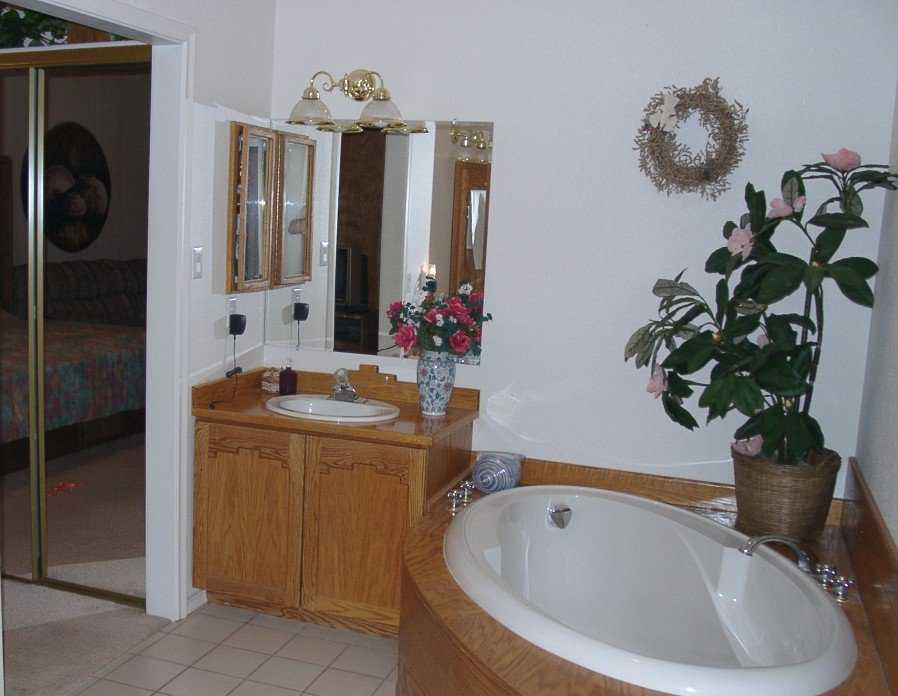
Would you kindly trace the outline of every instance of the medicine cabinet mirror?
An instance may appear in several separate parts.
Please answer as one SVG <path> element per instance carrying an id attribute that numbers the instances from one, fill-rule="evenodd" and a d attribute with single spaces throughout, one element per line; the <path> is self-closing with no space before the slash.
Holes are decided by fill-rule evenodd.
<path id="1" fill-rule="evenodd" d="M 307 282 L 311 277 L 312 198 L 315 142 L 303 136 L 235 122 L 231 124 L 229 180 L 228 245 L 228 292 L 255 291 Z"/>

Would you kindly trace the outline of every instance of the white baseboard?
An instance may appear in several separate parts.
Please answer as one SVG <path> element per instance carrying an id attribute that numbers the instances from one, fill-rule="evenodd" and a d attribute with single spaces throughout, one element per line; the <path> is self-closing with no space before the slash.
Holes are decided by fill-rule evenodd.
<path id="1" fill-rule="evenodd" d="M 187 614 L 189 615 L 207 603 L 207 594 L 205 590 L 193 588 L 187 599 Z"/>

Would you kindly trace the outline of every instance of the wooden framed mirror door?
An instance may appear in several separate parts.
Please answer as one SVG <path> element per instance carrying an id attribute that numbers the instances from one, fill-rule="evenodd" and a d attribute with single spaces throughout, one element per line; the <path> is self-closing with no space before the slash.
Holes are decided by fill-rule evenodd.
<path id="1" fill-rule="evenodd" d="M 483 292 L 484 285 L 490 177 L 491 167 L 489 163 L 458 160 L 455 165 L 450 273 L 450 284 L 446 291 L 455 292 L 461 283 L 467 282 L 471 284 L 475 291 Z"/>

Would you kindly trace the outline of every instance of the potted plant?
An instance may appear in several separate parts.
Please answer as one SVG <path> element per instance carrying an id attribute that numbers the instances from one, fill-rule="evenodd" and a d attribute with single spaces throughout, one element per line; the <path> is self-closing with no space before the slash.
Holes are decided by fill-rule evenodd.
<path id="1" fill-rule="evenodd" d="M 670 419 L 691 430 L 699 425 L 682 403 L 699 390 L 698 406 L 707 410 L 707 422 L 736 411 L 746 418 L 735 432 L 732 446 L 737 500 L 737 528 L 749 534 L 778 533 L 801 539 L 814 538 L 824 526 L 841 460 L 838 454 L 825 447 L 825 435 L 811 408 L 824 339 L 824 296 L 834 289 L 865 308 L 873 305 L 874 295 L 868 282 L 879 270 L 873 261 L 859 257 L 835 258 L 846 235 L 865 226 L 861 193 L 872 188 L 896 189 L 897 175 L 881 165 L 862 165 L 859 154 L 844 148 L 817 163 L 783 173 L 780 196 L 767 205 L 764 193 L 747 184 L 744 197 L 749 212 L 723 226 L 724 245 L 709 254 L 704 270 L 718 277 L 713 305 L 679 274 L 673 279 L 658 279 L 652 291 L 660 299 L 658 317 L 636 330 L 626 344 L 624 360 L 635 359 L 636 368 L 649 367 L 652 375 L 646 389 L 659 400 Z M 806 181 L 829 182 L 835 189 L 806 220 Z M 779 251 L 775 243 L 777 233 L 806 241 L 810 250 L 805 258 Z M 787 305 L 796 292 L 803 302 L 800 313 Z"/>
<path id="2" fill-rule="evenodd" d="M 457 359 L 466 356 L 480 357 L 482 324 L 493 317 L 483 312 L 483 293 L 473 291 L 471 284 L 463 283 L 455 295 L 449 296 L 424 293 L 418 304 L 398 302 L 392 303 L 387 312 L 391 325 L 390 333 L 404 355 L 413 351 L 418 354 L 417 379 L 421 412 L 427 416 L 441 416 L 445 414 L 454 383 Z"/>

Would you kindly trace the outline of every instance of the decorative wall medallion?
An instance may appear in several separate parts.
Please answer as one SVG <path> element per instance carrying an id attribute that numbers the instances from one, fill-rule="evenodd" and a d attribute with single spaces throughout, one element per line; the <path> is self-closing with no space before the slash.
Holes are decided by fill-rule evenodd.
<path id="1" fill-rule="evenodd" d="M 713 200 L 730 188 L 727 176 L 740 164 L 748 137 L 748 130 L 745 118 L 749 110 L 737 101 L 730 103 L 720 95 L 719 78 L 707 78 L 699 85 L 690 89 L 672 86 L 655 94 L 645 108 L 643 124 L 634 141 L 639 154 L 639 166 L 660 192 L 668 193 L 697 192 L 704 198 Z M 701 126 L 708 131 L 709 138 L 703 152 L 692 152 L 690 148 L 677 140 L 677 129 L 693 114 L 697 115 Z"/>
<path id="2" fill-rule="evenodd" d="M 55 246 L 67 252 L 79 252 L 91 245 L 98 237 L 106 221 L 111 193 L 110 174 L 106 158 L 98 141 L 88 130 L 79 124 L 70 122 L 57 125 L 48 131 L 45 138 L 45 236 Z M 22 195 L 27 215 L 27 154 L 22 166 Z"/>

